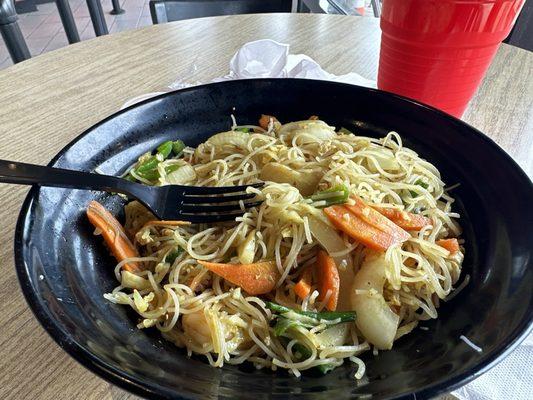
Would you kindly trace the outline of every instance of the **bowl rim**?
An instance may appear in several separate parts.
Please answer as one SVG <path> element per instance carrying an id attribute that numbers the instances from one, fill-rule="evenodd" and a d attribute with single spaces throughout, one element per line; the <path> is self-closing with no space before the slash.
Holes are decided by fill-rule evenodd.
<path id="1" fill-rule="evenodd" d="M 183 393 L 178 394 L 159 385 L 144 381 L 110 365 L 93 354 L 81 344 L 73 340 L 54 319 L 50 317 L 46 308 L 41 306 L 36 293 L 33 289 L 27 271 L 23 251 L 27 219 L 30 215 L 32 204 L 41 188 L 33 185 L 24 199 L 17 220 L 14 239 L 14 255 L 17 278 L 27 304 L 40 324 L 49 335 L 62 349 L 83 366 L 96 374 L 103 379 L 132 393 L 145 397 L 167 399 L 192 399 Z M 393 98 L 403 103 L 443 118 L 453 126 L 458 125 L 480 138 L 502 155 L 511 168 L 515 169 L 529 185 L 529 189 L 533 194 L 533 181 L 509 154 L 492 139 L 477 129 L 457 118 L 433 107 L 403 96 L 377 89 L 344 83 L 321 80 L 294 78 L 254 78 L 210 83 L 174 90 L 152 97 L 118 110 L 85 130 L 65 145 L 51 160 L 47 165 L 52 166 L 75 144 L 94 130 L 109 121 L 138 107 L 184 92 L 188 92 L 212 86 L 230 86 L 241 81 L 267 82 L 284 81 L 307 81 L 310 85 L 316 82 L 333 86 L 353 88 L 365 92 Z M 507 340 L 499 345 L 499 349 L 470 369 L 452 378 L 448 378 L 436 383 L 423 386 L 417 391 L 390 398 L 397 400 L 407 400 L 419 398 L 430 398 L 444 393 L 448 393 L 470 382 L 495 366 L 510 354 L 533 330 L 533 306 L 528 309 L 529 317 L 521 322 L 519 326 Z"/>

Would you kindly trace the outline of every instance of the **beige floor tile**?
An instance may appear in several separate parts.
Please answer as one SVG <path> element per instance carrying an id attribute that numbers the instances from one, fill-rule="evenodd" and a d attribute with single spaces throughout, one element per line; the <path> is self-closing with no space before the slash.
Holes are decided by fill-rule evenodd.
<path id="1" fill-rule="evenodd" d="M 45 23 L 60 23 L 61 21 L 59 14 L 56 10 L 47 16 L 44 22 Z"/>
<path id="2" fill-rule="evenodd" d="M 63 29 L 62 23 L 58 22 L 52 22 L 46 23 L 46 21 L 41 24 L 41 25 L 34 29 L 27 39 L 47 37 L 51 38 L 56 35 L 59 30 Z"/>
<path id="3" fill-rule="evenodd" d="M 83 17 L 81 18 L 76 18 L 76 25 L 79 33 L 83 32 L 88 26 L 90 26 L 92 30 L 92 22 L 90 18 L 88 17 Z"/>
<path id="4" fill-rule="evenodd" d="M 108 12 L 104 12 L 104 17 L 106 20 L 106 22 L 112 21 L 116 20 L 114 19 L 119 15 L 113 15 Z M 121 13 L 120 15 L 122 15 Z"/>
<path id="5" fill-rule="evenodd" d="M 141 17 L 146 17 L 146 16 L 150 17 L 151 16 L 150 12 L 149 5 L 147 2 L 143 7 L 141 15 Z"/>
<path id="6" fill-rule="evenodd" d="M 85 29 L 80 33 L 80 38 L 83 42 L 83 40 L 88 40 L 96 37 L 95 32 L 94 34 L 94 29 L 91 23 L 89 23 Z"/>
<path id="7" fill-rule="evenodd" d="M 66 35 L 63 31 L 60 31 L 54 36 L 50 42 L 49 42 L 43 52 L 47 52 L 55 50 L 66 46 L 69 44 Z"/>
<path id="8" fill-rule="evenodd" d="M 2 63 L 6 59 L 10 57 L 9 54 L 8 50 L 7 50 L 6 46 L 3 45 L 3 42 L 0 42 L 0 63 Z"/>
<path id="9" fill-rule="evenodd" d="M 32 34 L 34 30 L 38 28 L 48 17 L 44 15 L 23 15 L 19 17 L 18 24 L 24 36 L 27 37 Z"/>
<path id="10" fill-rule="evenodd" d="M 141 17 L 138 22 L 137 26 L 140 28 L 140 27 L 144 27 L 152 25 L 152 19 L 149 17 Z"/>
<path id="11" fill-rule="evenodd" d="M 73 14 L 75 18 L 82 17 L 90 17 L 90 14 L 87 6 L 85 5 L 87 4 L 83 4 L 79 6 L 76 11 L 73 12 Z"/>
<path id="12" fill-rule="evenodd" d="M 141 7 L 147 2 L 144 0 L 127 0 L 123 2 L 122 7 L 123 8 L 127 10 L 128 8 L 133 7 Z"/>
<path id="13" fill-rule="evenodd" d="M 109 32 L 112 33 L 120 32 L 137 28 L 137 24 L 138 20 L 133 20 L 127 21 L 115 21 L 115 23 L 109 28 Z"/>
<path id="14" fill-rule="evenodd" d="M 0 69 L 3 69 L 8 67 L 12 65 L 13 65 L 13 63 L 10 58 L 8 58 L 1 63 L 0 64 Z"/>
<path id="15" fill-rule="evenodd" d="M 32 56 L 34 57 L 40 55 L 47 46 L 48 44 L 52 39 L 52 37 L 47 37 L 43 38 L 36 38 L 27 41 L 27 45 L 29 49 Z"/>

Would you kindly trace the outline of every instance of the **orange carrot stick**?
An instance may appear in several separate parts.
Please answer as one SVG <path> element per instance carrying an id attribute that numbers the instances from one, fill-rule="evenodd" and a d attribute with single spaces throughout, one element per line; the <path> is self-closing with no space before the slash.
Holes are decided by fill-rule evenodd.
<path id="1" fill-rule="evenodd" d="M 418 231 L 427 226 L 431 224 L 431 220 L 424 216 L 393 208 L 386 208 L 377 206 L 373 206 L 374 209 L 394 223 L 401 228 L 408 231 Z"/>
<path id="2" fill-rule="evenodd" d="M 329 290 L 331 294 L 325 307 L 330 311 L 336 311 L 339 294 L 340 282 L 338 269 L 332 257 L 330 257 L 325 251 L 321 250 L 318 253 L 318 261 L 317 265 L 319 288 L 318 287 L 319 293 L 318 300 L 324 300 Z"/>
<path id="3" fill-rule="evenodd" d="M 448 239 L 443 239 L 436 241 L 436 244 L 444 248 L 450 252 L 452 254 L 453 254 L 459 251 L 460 249 L 458 241 L 456 238 L 452 238 Z"/>
<path id="4" fill-rule="evenodd" d="M 91 201 L 86 212 L 89 220 L 93 226 L 100 230 L 105 242 L 114 256 L 119 262 L 131 257 L 140 257 L 136 249 L 128 238 L 122 226 L 111 213 L 97 201 Z M 141 265 L 136 262 L 129 262 L 122 267 L 129 272 L 138 272 L 142 271 Z"/>
<path id="5" fill-rule="evenodd" d="M 344 206 L 335 205 L 323 209 L 332 224 L 340 230 L 344 232 L 349 236 L 365 245 L 366 246 L 376 250 L 383 251 L 395 243 L 394 238 L 387 234 L 375 228 L 353 214 Z"/>
<path id="6" fill-rule="evenodd" d="M 198 263 L 202 265 L 214 273 L 220 276 L 226 280 L 240 287 L 248 293 L 252 295 L 256 295 L 268 293 L 274 289 L 276 284 L 280 277 L 275 261 L 267 261 L 249 264 L 235 264 L 213 263 L 199 260 Z"/>
<path id="7" fill-rule="evenodd" d="M 312 279 L 312 269 L 309 267 L 307 267 L 302 274 L 299 280 L 296 284 L 293 289 L 295 293 L 299 298 L 303 300 L 309 295 L 311 291 Z"/>
<path id="8" fill-rule="evenodd" d="M 259 126 L 264 129 L 267 130 L 271 119 L 275 122 L 278 121 L 275 117 L 268 115 L 262 114 L 259 120 Z"/>
<path id="9" fill-rule="evenodd" d="M 352 194 L 351 198 L 355 201 L 354 205 L 345 204 L 345 207 L 352 213 L 370 225 L 379 230 L 388 234 L 402 242 L 410 238 L 409 234 L 387 218 L 369 206 L 360 198 Z"/>
<path id="10" fill-rule="evenodd" d="M 368 247 L 380 251 L 384 251 L 394 244 L 402 243 L 411 236 L 374 210 L 367 207 L 380 217 L 376 220 L 369 213 L 364 220 L 361 216 L 368 211 L 358 210 L 356 214 L 345 206 L 337 205 L 324 208 L 324 211 L 333 225 L 354 239 Z M 388 222 L 382 222 L 384 220 Z"/>

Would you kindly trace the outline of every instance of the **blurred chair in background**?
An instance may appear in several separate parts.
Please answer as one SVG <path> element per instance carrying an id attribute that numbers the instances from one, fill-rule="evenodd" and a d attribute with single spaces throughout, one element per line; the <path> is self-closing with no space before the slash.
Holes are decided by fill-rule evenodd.
<path id="1" fill-rule="evenodd" d="M 153 23 L 156 24 L 187 19 L 223 15 L 261 13 L 286 12 L 291 12 L 293 0 L 150 0 L 150 11 Z"/>
<path id="2" fill-rule="evenodd" d="M 297 11 L 304 13 L 320 13 L 357 16 L 370 16 L 369 11 L 371 11 L 374 17 L 379 18 L 381 14 L 381 4 L 382 0 L 297 0 Z"/>
<path id="3" fill-rule="evenodd" d="M 0 0 L 0 31 L 9 53 L 14 63 L 20 62 L 30 58 L 31 56 L 19 26 L 17 22 L 18 16 L 15 9 L 13 0 Z"/>
<path id="4" fill-rule="evenodd" d="M 374 16 L 374 17 L 379 18 L 381 14 L 381 0 L 371 0 L 371 5 L 373 10 Z"/>
<path id="5" fill-rule="evenodd" d="M 113 10 L 109 13 L 112 15 L 117 15 L 122 14 L 126 11 L 125 10 L 121 8 L 119 0 L 112 0 L 112 4 Z"/>
<path id="6" fill-rule="evenodd" d="M 75 43 L 80 41 L 80 37 L 76 25 L 68 0 L 55 0 L 55 1 L 60 17 L 63 26 L 68 40 L 70 44 Z M 101 36 L 109 33 L 101 4 L 99 0 L 86 0 L 86 2 L 93 27 L 96 36 Z M 113 11 L 120 13 L 125 11 L 120 8 L 118 1 L 113 1 Z M 118 9 L 114 8 L 118 5 Z"/>
<path id="7" fill-rule="evenodd" d="M 68 0 L 55 0 L 56 6 L 69 44 L 72 44 L 80 41 L 79 35 L 73 15 L 72 11 L 68 2 Z"/>
<path id="8" fill-rule="evenodd" d="M 533 0 L 526 0 L 522 10 L 517 19 L 515 25 L 509 35 L 504 41 L 504 42 L 524 49 L 529 51 L 533 51 Z"/>
<path id="9" fill-rule="evenodd" d="M 96 36 L 100 36 L 109 34 L 108 28 L 105 20 L 103 11 L 102 6 L 100 0 L 86 0 L 86 2 L 89 12 L 91 20 L 94 30 Z"/>

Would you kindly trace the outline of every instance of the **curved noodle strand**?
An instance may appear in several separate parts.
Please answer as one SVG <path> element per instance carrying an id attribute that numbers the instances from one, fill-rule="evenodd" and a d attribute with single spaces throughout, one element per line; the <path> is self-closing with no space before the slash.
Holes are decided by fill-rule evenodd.
<path id="1" fill-rule="evenodd" d="M 436 318 L 439 302 L 454 296 L 453 288 L 460 276 L 463 250 L 453 253 L 438 245 L 439 239 L 460 236 L 459 214 L 452 212 L 454 199 L 445 187 L 437 168 L 406 147 L 398 133 L 392 132 L 380 139 L 353 135 L 314 119 L 282 125 L 271 117 L 267 129 L 252 125 L 237 125 L 235 120 L 231 131 L 219 134 L 194 149 L 187 146 L 179 156 L 159 160 L 157 185 L 170 184 L 169 175 L 186 165 L 190 175 L 186 184 L 201 186 L 222 186 L 248 184 L 267 179 L 264 187 L 247 189 L 264 202 L 258 207 L 250 209 L 233 221 L 211 225 L 186 225 L 154 222 L 154 217 L 139 204 L 126 207 L 126 231 L 141 257 L 124 260 L 116 265 L 115 274 L 120 285 L 104 297 L 111 302 L 131 307 L 140 317 L 138 328 L 157 328 L 166 339 L 187 350 L 188 354 L 202 354 L 213 367 L 250 361 L 258 368 L 285 368 L 298 377 L 304 370 L 319 366 L 335 367 L 347 360 L 355 365 L 355 379 L 364 379 L 365 366 L 359 355 L 372 347 L 353 322 L 349 323 L 334 344 L 324 341 L 333 329 L 338 329 L 340 320 L 324 321 L 310 328 L 296 326 L 287 337 L 277 337 L 273 328 L 275 314 L 266 307 L 265 298 L 291 308 L 310 311 L 322 311 L 332 294 L 331 289 L 318 301 L 320 285 L 313 276 L 308 295 L 301 299 L 295 293 L 294 288 L 304 269 L 314 270 L 320 245 L 311 224 L 312 216 L 327 221 L 318 205 L 326 202 L 314 201 L 301 194 L 302 187 L 313 193 L 342 185 L 368 203 L 423 215 L 431 220 L 431 224 L 413 233 L 403 244 L 390 247 L 385 254 L 385 282 L 382 296 L 400 320 L 396 338 L 409 333 L 422 320 Z M 252 296 L 198 264 L 198 260 L 216 263 L 240 264 L 251 259 L 254 263 L 267 260 L 275 262 L 280 276 L 274 291 L 263 298 Z M 352 275 L 357 273 L 367 254 L 363 245 L 340 232 L 339 242 L 329 255 L 345 260 L 339 268 L 353 268 Z M 132 261 L 141 262 L 147 267 L 135 275 L 122 273 L 122 265 Z M 136 163 L 128 169 L 129 176 L 145 184 L 155 183 L 139 175 Z M 276 174 L 263 175 L 265 166 L 274 163 L 268 167 Z"/>

